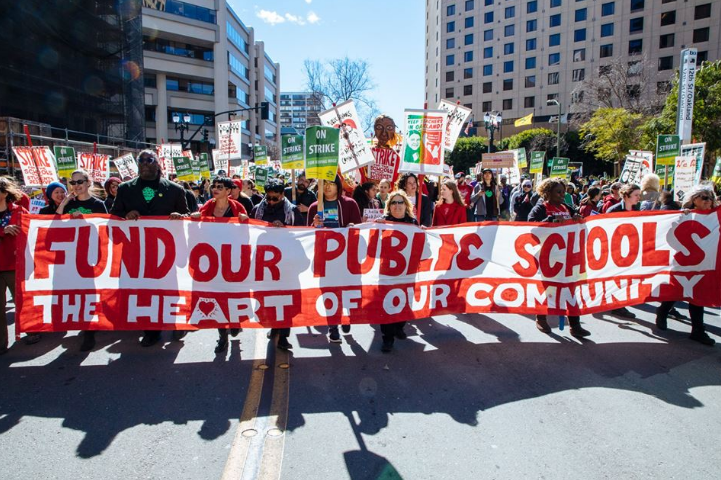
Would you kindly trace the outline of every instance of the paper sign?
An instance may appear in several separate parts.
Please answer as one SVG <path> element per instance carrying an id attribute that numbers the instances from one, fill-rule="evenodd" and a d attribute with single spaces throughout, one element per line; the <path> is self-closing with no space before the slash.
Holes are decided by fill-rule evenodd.
<path id="1" fill-rule="evenodd" d="M 401 151 L 401 161 L 400 172 L 411 172 L 421 174 L 443 175 L 444 163 L 444 137 L 447 121 L 447 113 L 443 110 L 423 110 L 405 109 L 405 115 L 403 144 Z"/>
<path id="2" fill-rule="evenodd" d="M 298 169 L 304 169 L 304 135 L 283 135 L 282 137 L 281 160 L 282 168 L 287 170 Z"/>
<path id="3" fill-rule="evenodd" d="M 550 173 L 549 176 L 554 177 L 566 177 L 568 173 L 568 169 L 569 159 L 562 157 L 553 157 L 551 161 Z"/>
<path id="4" fill-rule="evenodd" d="M 452 151 L 463 127 L 466 121 L 471 114 L 471 109 L 446 100 L 442 100 L 438 106 L 438 110 L 443 110 L 448 112 L 448 119 L 444 137 L 444 149 L 449 152 Z"/>
<path id="5" fill-rule="evenodd" d="M 543 170 L 544 163 L 545 157 L 545 152 L 539 151 L 535 151 L 531 153 L 531 161 L 529 173 L 534 174 L 542 174 Z"/>
<path id="6" fill-rule="evenodd" d="M 242 125 L 242 121 L 228 121 L 226 122 L 218 122 L 217 127 L 218 137 L 217 142 L 218 158 L 225 160 L 241 159 L 242 145 L 242 140 L 241 135 Z"/>
<path id="7" fill-rule="evenodd" d="M 200 172 L 201 178 L 204 178 L 209 179 L 210 177 L 210 170 L 208 162 L 209 161 L 207 153 L 201 153 L 200 156 Z"/>
<path id="8" fill-rule="evenodd" d="M 367 208 L 363 209 L 362 216 L 365 217 L 365 221 L 371 222 L 376 220 L 382 218 L 384 214 L 384 209 L 373 209 Z"/>
<path id="9" fill-rule="evenodd" d="M 704 162 L 705 147 L 706 143 L 698 143 L 694 144 L 689 144 L 681 145 L 680 150 L 680 156 L 685 157 L 692 157 L 696 158 L 696 163 L 695 184 L 700 183 L 702 174 L 702 170 Z"/>
<path id="10" fill-rule="evenodd" d="M 695 180 L 696 174 L 696 165 L 697 161 L 695 157 L 682 157 L 680 156 L 675 158 L 674 185 L 674 201 L 678 202 L 682 202 L 686 193 L 696 184 Z"/>
<path id="11" fill-rule="evenodd" d="M 226 177 L 229 173 L 229 162 L 226 158 L 222 158 L 222 156 L 217 149 L 213 149 L 212 153 L 214 168 L 214 172 L 217 173 L 222 171 Z"/>
<path id="12" fill-rule="evenodd" d="M 180 157 L 174 157 L 173 161 L 177 176 L 178 180 L 185 181 L 193 181 L 195 177 L 194 176 L 192 165 L 189 157 L 182 156 Z"/>
<path id="13" fill-rule="evenodd" d="M 73 147 L 56 146 L 53 148 L 57 167 L 58 176 L 62 178 L 70 178 L 73 171 L 77 169 L 76 158 L 76 154 Z"/>
<path id="14" fill-rule="evenodd" d="M 133 155 L 129 153 L 113 160 L 114 163 L 120 175 L 122 180 L 124 180 L 129 177 L 134 178 L 138 176 L 138 168 Z"/>
<path id="15" fill-rule="evenodd" d="M 264 187 L 267 181 L 268 177 L 268 169 L 261 167 L 256 167 L 254 174 L 255 176 L 255 186 L 261 193 L 265 193 Z"/>
<path id="16" fill-rule="evenodd" d="M 306 177 L 333 181 L 336 176 L 336 172 L 338 168 L 339 150 L 339 138 L 340 130 L 332 127 L 315 126 L 306 129 L 306 142 L 305 146 L 306 154 Z"/>
<path id="17" fill-rule="evenodd" d="M 619 179 L 620 183 L 631 184 L 639 184 L 641 179 L 641 170 L 643 163 L 643 157 L 637 156 L 627 155 L 625 161 L 623 169 Z"/>
<path id="18" fill-rule="evenodd" d="M 167 179 L 170 175 L 175 175 L 176 173 L 172 158 L 182 156 L 182 148 L 180 144 L 163 144 L 159 146 L 159 152 L 158 154 L 162 171 Z"/>
<path id="19" fill-rule="evenodd" d="M 367 177 L 372 180 L 379 181 L 385 179 L 394 182 L 396 179 L 400 162 L 400 157 L 393 149 L 385 148 L 375 148 L 371 150 L 375 159 L 374 163 L 368 166 L 368 173 Z"/>
<path id="20" fill-rule="evenodd" d="M 81 152 L 77 154 L 78 163 L 78 168 L 85 170 L 89 174 L 91 181 L 103 184 L 109 177 L 109 172 L 110 156 L 103 154 L 95 154 L 88 152 Z"/>
<path id="21" fill-rule="evenodd" d="M 256 165 L 265 165 L 268 163 L 268 159 L 267 146 L 263 145 L 256 145 L 253 147 L 254 157 L 254 161 Z"/>
<path id="22" fill-rule="evenodd" d="M 656 165 L 675 165 L 675 157 L 680 155 L 680 141 L 678 135 L 658 135 L 657 139 L 656 158 Z"/>
<path id="23" fill-rule="evenodd" d="M 517 167 L 520 169 L 525 168 L 528 166 L 527 161 L 527 157 L 525 148 L 520 148 L 513 151 L 516 157 L 517 163 Z"/>
<path id="24" fill-rule="evenodd" d="M 49 147 L 39 146 L 41 147 L 12 147 L 13 151 L 18 159 L 23 175 L 25 185 L 32 186 L 44 186 L 50 183 L 58 180 L 55 164 L 55 159 L 53 154 Z"/>
<path id="25" fill-rule="evenodd" d="M 319 114 L 319 118 L 322 126 L 328 126 L 340 129 L 341 133 L 339 147 L 339 167 L 342 174 L 373 163 L 374 159 L 369 146 L 363 134 L 363 128 L 352 99 L 338 105 Z"/>
<path id="26" fill-rule="evenodd" d="M 482 168 L 490 168 L 494 169 L 499 168 L 511 168 L 515 166 L 514 159 L 514 152 L 498 152 L 494 153 L 482 153 Z"/>
<path id="27" fill-rule="evenodd" d="M 660 186 L 666 186 L 665 178 L 668 174 L 668 186 L 672 186 L 673 184 L 674 173 L 675 169 L 675 165 L 664 165 L 656 164 L 655 169 L 655 173 L 659 176 L 660 180 Z"/>

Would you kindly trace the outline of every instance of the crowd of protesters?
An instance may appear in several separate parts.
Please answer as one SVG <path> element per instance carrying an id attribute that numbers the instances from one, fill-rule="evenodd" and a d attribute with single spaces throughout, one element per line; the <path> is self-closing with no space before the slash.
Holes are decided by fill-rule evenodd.
<path id="1" fill-rule="evenodd" d="M 137 156 L 139 177 L 122 182 L 119 178 L 110 178 L 102 185 L 93 183 L 85 170 L 75 170 L 66 182 L 52 182 L 45 190 L 47 204 L 38 214 L 80 216 L 93 213 L 107 213 L 130 220 L 148 216 L 163 216 L 173 220 L 189 217 L 202 221 L 211 221 L 215 218 L 255 219 L 276 227 L 311 226 L 318 228 L 344 228 L 368 221 L 416 225 L 422 228 L 449 226 L 481 221 L 558 222 L 575 221 L 599 214 L 632 215 L 639 210 L 681 210 L 685 212 L 710 210 L 719 204 L 712 184 L 702 184 L 687 192 L 681 205 L 674 202 L 672 192 L 661 188 L 659 176 L 647 174 L 641 185 L 625 184 L 598 179 L 570 179 L 548 178 L 535 185 L 529 176 L 523 174 L 517 184 L 510 184 L 506 175 L 497 175 L 493 169 L 483 169 L 476 177 L 459 172 L 452 178 L 441 177 L 437 183 L 410 173 L 401 173 L 394 184 L 390 180 L 354 182 L 339 175 L 332 181 L 324 182 L 321 191 L 318 182 L 299 173 L 292 186 L 280 175 L 270 179 L 259 189 L 252 180 L 223 174 L 198 183 L 170 181 L 162 176 L 157 153 L 146 149 Z M 7 352 L 6 289 L 14 296 L 15 276 L 15 240 L 20 230 L 20 215 L 28 211 L 29 201 L 13 180 L 0 177 L 0 354 Z M 704 332 L 704 307 L 689 303 L 692 328 L 691 339 L 710 346 L 715 342 Z M 383 352 L 391 352 L 396 339 L 405 339 L 404 322 L 380 325 Z M 662 303 L 656 310 L 656 328 L 666 331 L 668 318 L 686 320 L 671 301 Z M 277 348 L 292 349 L 289 339 L 290 329 L 271 329 L 267 338 L 277 337 Z M 568 316 L 571 336 L 582 338 L 592 334 L 581 325 L 579 316 Z M 226 350 L 229 334 L 235 336 L 241 329 L 218 329 L 217 354 Z M 140 345 L 150 347 L 161 340 L 160 330 L 144 331 Z M 95 331 L 83 332 L 80 350 L 89 351 L 95 347 Z M 552 332 L 545 315 L 536 315 L 536 327 L 544 333 Z M 342 343 L 338 326 L 329 326 L 328 336 L 331 343 Z M 608 313 L 632 320 L 636 316 L 625 307 Z M 40 334 L 28 334 L 26 344 L 40 341 Z M 173 337 L 179 341 L 187 332 L 174 330 Z M 339 326 L 344 334 L 350 334 L 350 325 Z"/>

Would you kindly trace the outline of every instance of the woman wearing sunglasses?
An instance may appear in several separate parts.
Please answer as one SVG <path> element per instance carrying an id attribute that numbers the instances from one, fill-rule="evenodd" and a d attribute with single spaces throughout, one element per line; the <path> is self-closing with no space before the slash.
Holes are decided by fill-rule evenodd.
<path id="1" fill-rule="evenodd" d="M 682 208 L 685 214 L 696 212 L 709 211 L 718 206 L 718 202 L 713 190 L 713 186 L 707 185 L 697 185 L 684 195 Z M 710 337 L 705 331 L 704 318 L 704 307 L 689 302 L 689 311 L 692 325 L 691 330 L 690 339 L 706 345 L 711 346 L 715 344 L 715 340 Z M 667 301 L 661 303 L 656 311 L 656 326 L 659 330 L 663 331 L 667 330 L 667 319 L 675 301 Z"/>
<path id="2" fill-rule="evenodd" d="M 74 217 L 78 217 L 84 214 L 107 214 L 108 212 L 104 201 L 90 193 L 91 183 L 88 173 L 83 170 L 77 170 L 72 173 L 71 178 L 68 182 L 70 191 L 58 206 L 56 213 L 60 215 L 65 214 L 69 214 Z"/>
<path id="3" fill-rule="evenodd" d="M 224 177 L 216 177 L 211 184 L 211 190 L 212 198 L 201 207 L 199 211 L 191 214 L 190 217 L 196 219 L 225 218 L 233 218 L 237 217 L 240 221 L 244 222 L 248 220 L 248 216 L 244 207 L 238 202 L 230 198 L 232 188 L 234 187 L 234 183 L 230 178 Z M 235 337 L 240 332 L 241 328 L 231 328 L 229 329 L 218 329 L 219 338 L 214 351 L 217 354 L 226 350 L 228 343 L 228 333 Z"/>

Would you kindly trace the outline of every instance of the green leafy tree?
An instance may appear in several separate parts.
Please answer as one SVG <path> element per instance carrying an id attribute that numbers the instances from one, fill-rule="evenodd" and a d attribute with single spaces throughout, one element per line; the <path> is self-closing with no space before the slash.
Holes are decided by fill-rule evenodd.
<path id="1" fill-rule="evenodd" d="M 549 129 L 541 128 L 534 128 L 522 131 L 504 140 L 506 149 L 512 149 L 524 148 L 528 151 L 550 150 L 551 148 L 555 148 L 556 138 L 556 133 Z"/>
<path id="2" fill-rule="evenodd" d="M 583 146 L 586 151 L 594 153 L 597 158 L 603 161 L 619 164 L 630 149 L 636 149 L 640 143 L 642 130 L 639 128 L 644 121 L 644 117 L 638 113 L 633 113 L 621 108 L 600 108 L 591 116 L 590 120 L 583 124 L 579 132 L 583 141 Z"/>
<path id="3" fill-rule="evenodd" d="M 453 150 L 446 158 L 446 163 L 452 166 L 455 172 L 463 172 L 468 173 L 482 158 L 482 154 L 487 152 L 487 139 L 483 137 L 464 137 L 457 140 Z"/>

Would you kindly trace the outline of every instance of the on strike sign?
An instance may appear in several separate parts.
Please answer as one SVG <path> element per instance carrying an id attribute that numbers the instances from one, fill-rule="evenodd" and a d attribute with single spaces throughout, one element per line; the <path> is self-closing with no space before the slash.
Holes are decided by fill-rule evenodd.
<path id="1" fill-rule="evenodd" d="M 55 164 L 55 158 L 50 147 L 11 147 L 20 164 L 25 184 L 29 186 L 44 186 L 50 183 L 58 180 Z"/>
<path id="2" fill-rule="evenodd" d="M 705 213 L 649 212 L 588 217 L 584 222 L 555 224 L 507 223 L 466 224 L 450 228 L 420 229 L 411 225 L 366 223 L 346 229 L 274 228 L 261 223 L 242 224 L 236 219 L 216 219 L 210 222 L 168 220 L 144 217 L 131 222 L 90 214 L 79 219 L 24 215 L 17 259 L 17 320 L 21 331 L 192 329 L 230 326 L 283 327 L 351 323 L 387 323 L 453 313 L 494 312 L 532 314 L 587 314 L 650 301 L 689 300 L 703 306 L 720 306 L 719 226 L 720 208 Z"/>

